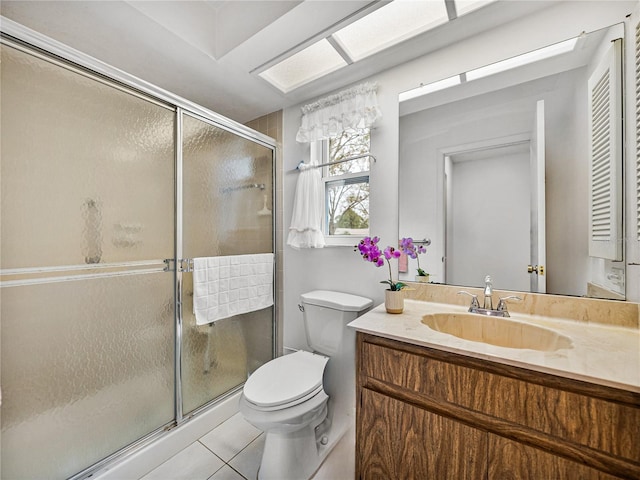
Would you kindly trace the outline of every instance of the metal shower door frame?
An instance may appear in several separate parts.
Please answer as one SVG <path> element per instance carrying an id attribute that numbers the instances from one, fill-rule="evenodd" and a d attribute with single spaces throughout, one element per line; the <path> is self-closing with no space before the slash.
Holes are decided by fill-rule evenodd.
<path id="1" fill-rule="evenodd" d="M 182 118 L 186 114 L 270 149 L 272 153 L 273 209 L 277 208 L 276 201 L 276 173 L 275 169 L 277 146 L 274 139 L 208 109 L 98 60 L 70 47 L 19 24 L 0 15 L 0 43 L 19 49 L 118 89 L 173 110 L 175 115 L 174 150 L 175 154 L 174 167 L 174 258 L 165 260 L 165 270 L 173 270 L 174 278 L 175 345 L 174 420 L 141 438 L 73 476 L 72 479 L 88 478 L 113 462 L 122 460 L 133 455 L 177 426 L 185 423 L 237 391 L 241 386 L 208 402 L 184 417 L 182 405 L 182 337 L 183 329 L 182 298 L 183 270 L 180 266 L 183 253 L 182 230 L 183 213 L 182 209 L 183 177 Z M 272 318 L 272 356 L 276 355 L 277 333 L 276 311 L 274 304 Z M 276 225 L 275 214 L 272 218 L 272 246 L 276 258 Z M 274 299 L 275 295 L 277 269 L 274 267 Z"/>
<path id="2" fill-rule="evenodd" d="M 175 167 L 176 171 L 175 196 L 175 213 L 176 223 L 174 244 L 175 248 L 175 303 L 176 325 L 176 400 L 176 426 L 206 410 L 212 405 L 235 393 L 241 388 L 242 384 L 228 392 L 219 396 L 190 412 L 187 418 L 184 414 L 183 408 L 182 367 L 183 301 L 183 273 L 191 271 L 190 265 L 193 260 L 184 258 L 183 237 L 183 190 L 183 145 L 182 141 L 183 131 L 183 119 L 185 115 L 212 126 L 221 129 L 270 149 L 272 156 L 272 196 L 273 208 L 277 209 L 276 198 L 276 146 L 273 139 L 251 131 L 252 135 L 236 131 L 224 123 L 218 122 L 216 118 L 210 118 L 192 110 L 177 106 L 176 111 L 176 158 Z M 277 323 L 275 306 L 274 304 L 272 316 L 272 357 L 276 357 L 277 343 Z M 276 229 L 275 216 L 272 216 L 272 245 L 274 257 L 276 263 Z M 273 298 L 276 298 L 276 283 L 277 268 L 274 268 Z M 187 269 L 182 266 L 186 263 Z"/>

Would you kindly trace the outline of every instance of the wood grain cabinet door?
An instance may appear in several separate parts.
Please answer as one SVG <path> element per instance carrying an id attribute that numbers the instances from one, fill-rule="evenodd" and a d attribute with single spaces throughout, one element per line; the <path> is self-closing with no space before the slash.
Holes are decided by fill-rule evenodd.
<path id="1" fill-rule="evenodd" d="M 357 450 L 359 470 L 356 478 L 363 480 L 383 479 L 404 480 L 412 479 L 427 480 L 461 480 L 465 479 L 474 480 L 487 478 L 487 433 L 435 414 L 409 404 L 363 388 L 358 429 L 358 445 Z"/>
<path id="2" fill-rule="evenodd" d="M 618 478 L 581 464 L 543 451 L 493 434 L 489 434 L 489 480 L 538 480 L 542 479 L 567 480 L 614 480 Z"/>

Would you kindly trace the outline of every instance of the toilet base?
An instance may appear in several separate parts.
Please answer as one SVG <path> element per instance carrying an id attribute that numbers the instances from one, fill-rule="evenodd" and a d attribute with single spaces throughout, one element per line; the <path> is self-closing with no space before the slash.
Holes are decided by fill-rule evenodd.
<path id="1" fill-rule="evenodd" d="M 296 431 L 284 433 L 273 431 L 266 432 L 264 449 L 258 475 L 258 480 L 296 480 L 309 479 L 319 466 L 323 458 L 319 452 L 318 440 L 316 436 L 316 427 L 326 418 L 326 405 L 324 412 L 318 416 L 316 421 Z"/>

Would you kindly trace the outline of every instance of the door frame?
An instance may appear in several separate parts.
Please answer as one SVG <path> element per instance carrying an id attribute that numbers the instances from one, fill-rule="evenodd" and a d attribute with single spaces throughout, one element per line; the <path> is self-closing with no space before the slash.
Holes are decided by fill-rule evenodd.
<path id="1" fill-rule="evenodd" d="M 437 168 L 436 195 L 437 203 L 436 207 L 437 217 L 437 225 L 441 225 L 441 237 L 438 239 L 443 247 L 442 266 L 442 282 L 447 283 L 447 245 L 447 181 L 445 171 L 445 165 L 449 157 L 465 153 L 477 152 L 494 148 L 529 143 L 533 140 L 530 133 L 517 134 L 487 139 L 475 142 L 466 143 L 438 149 L 437 154 Z"/>

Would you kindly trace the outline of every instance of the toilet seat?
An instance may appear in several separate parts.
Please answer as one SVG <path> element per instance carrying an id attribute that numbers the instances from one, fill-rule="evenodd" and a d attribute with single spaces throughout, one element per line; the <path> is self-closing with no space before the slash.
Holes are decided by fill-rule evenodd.
<path id="1" fill-rule="evenodd" d="M 246 400 L 258 410 L 267 411 L 278 410 L 296 405 L 309 400 L 323 391 L 323 375 L 328 357 L 304 351 L 297 352 L 279 357 L 268 362 L 256 370 L 249 378 L 244 386 L 243 393 Z"/>

